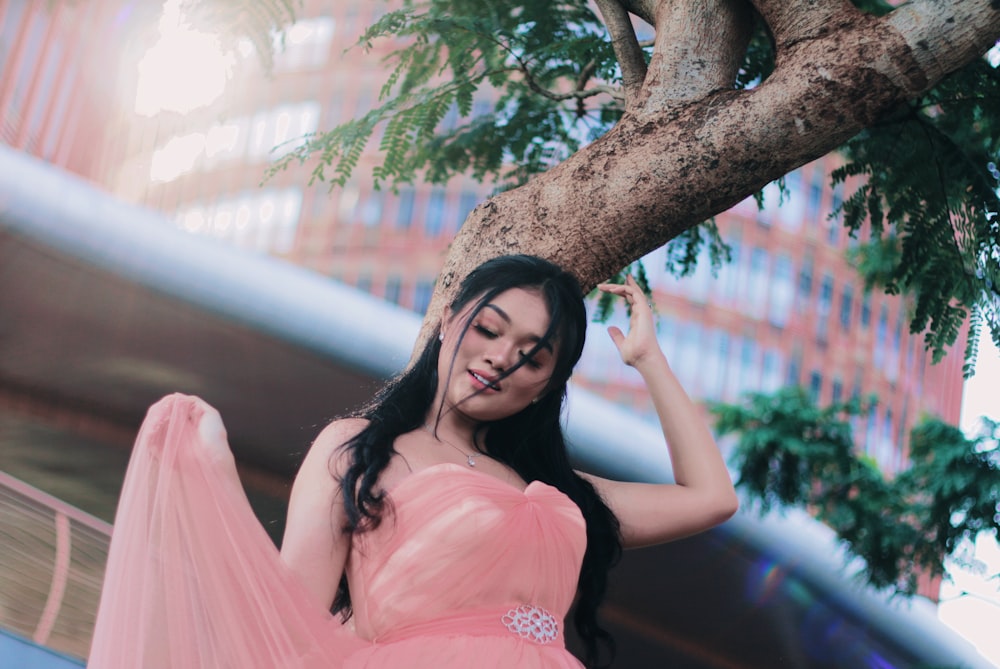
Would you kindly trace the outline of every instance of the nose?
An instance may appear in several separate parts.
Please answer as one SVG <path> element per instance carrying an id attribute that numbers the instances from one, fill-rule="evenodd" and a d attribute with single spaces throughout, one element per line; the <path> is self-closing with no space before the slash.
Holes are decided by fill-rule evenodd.
<path id="1" fill-rule="evenodd" d="M 508 342 L 496 341 L 485 353 L 484 357 L 487 363 L 499 371 L 505 371 L 512 363 L 511 361 L 514 354 L 514 347 Z"/>

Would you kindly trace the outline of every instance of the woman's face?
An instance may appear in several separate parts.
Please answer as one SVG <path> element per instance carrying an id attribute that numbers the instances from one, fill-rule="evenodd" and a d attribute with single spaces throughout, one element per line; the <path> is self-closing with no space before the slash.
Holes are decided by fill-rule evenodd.
<path id="1" fill-rule="evenodd" d="M 442 330 L 444 337 L 438 364 L 439 378 L 439 393 L 444 392 L 444 412 L 454 411 L 476 422 L 497 420 L 519 412 L 544 392 L 552 375 L 556 360 L 555 349 L 545 346 L 513 373 L 502 379 L 497 378 L 531 351 L 548 329 L 550 318 L 545 301 L 536 290 L 516 288 L 499 294 L 487 303 L 473 319 L 456 351 L 464 324 L 474 307 L 476 299 L 456 314 L 446 312 Z"/>

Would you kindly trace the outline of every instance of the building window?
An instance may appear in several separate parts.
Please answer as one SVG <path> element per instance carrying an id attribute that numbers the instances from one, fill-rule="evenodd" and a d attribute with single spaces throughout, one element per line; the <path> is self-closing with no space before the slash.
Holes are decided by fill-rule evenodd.
<path id="1" fill-rule="evenodd" d="M 875 457 L 880 466 L 883 471 L 891 472 L 895 471 L 895 452 L 893 434 L 893 413 L 891 409 L 887 408 L 884 415 L 881 433 L 878 445 L 878 451 Z"/>
<path id="2" fill-rule="evenodd" d="M 478 204 L 482 198 L 478 193 L 470 191 L 463 191 L 460 196 L 458 206 L 458 212 L 456 228 L 461 228 L 465 221 Z"/>
<path id="3" fill-rule="evenodd" d="M 831 214 L 836 215 L 839 219 L 840 213 L 840 208 L 843 203 L 843 190 L 844 186 L 843 183 L 838 183 L 833 186 L 831 196 Z M 833 227 L 840 229 L 839 221 L 837 221 L 838 224 Z"/>
<path id="4" fill-rule="evenodd" d="M 739 337 L 732 340 L 730 360 L 727 366 L 726 386 L 723 396 L 724 401 L 733 401 L 743 393 L 756 386 L 757 380 L 756 375 L 758 371 L 754 366 L 756 355 L 756 346 L 753 339 L 749 337 Z"/>
<path id="5" fill-rule="evenodd" d="M 752 315 L 757 318 L 763 318 L 765 311 L 768 289 L 768 269 L 769 259 L 767 251 L 762 248 L 756 247 L 751 250 L 750 267 L 749 302 Z"/>
<path id="6" fill-rule="evenodd" d="M 431 237 L 439 236 L 445 227 L 446 209 L 446 195 L 444 190 L 440 189 L 433 189 L 429 195 L 427 210 L 424 227 L 426 236 Z"/>
<path id="7" fill-rule="evenodd" d="M 340 191 L 337 209 L 337 217 L 339 222 L 346 225 L 352 225 L 355 221 L 355 214 L 360 198 L 360 191 L 357 186 L 351 185 L 345 185 Z"/>
<path id="8" fill-rule="evenodd" d="M 834 404 L 841 402 L 843 398 L 843 385 L 841 379 L 834 379 L 831 386 L 831 402 Z"/>
<path id="9" fill-rule="evenodd" d="M 210 127 L 205 135 L 204 149 L 205 153 L 204 167 L 212 167 L 225 162 L 239 159 L 243 157 L 250 129 L 250 119 L 246 117 L 241 117 L 229 121 L 217 123 Z"/>
<path id="10" fill-rule="evenodd" d="M 42 121 L 49 108 L 59 63 L 63 54 L 63 46 L 60 42 L 54 41 L 49 44 L 44 56 L 45 61 L 41 68 L 41 76 L 37 83 L 37 88 L 33 97 L 26 122 L 27 149 L 32 152 L 38 152 L 40 148 L 39 133 Z"/>
<path id="11" fill-rule="evenodd" d="M 711 399 L 720 399 L 724 386 L 724 382 L 729 360 L 729 334 L 723 330 L 714 330 L 710 333 L 705 372 L 705 386 L 704 390 L 705 396 Z"/>
<path id="12" fill-rule="evenodd" d="M 363 270 L 357 278 L 355 284 L 356 288 L 364 292 L 370 293 L 372 286 L 372 276 L 370 270 Z"/>
<path id="13" fill-rule="evenodd" d="M 26 64 L 20 71 L 4 72 L 8 79 L 13 75 L 13 83 L 7 83 L 10 88 L 10 96 L 7 109 L 0 110 L 4 115 L 4 125 L 12 123 L 19 128 L 21 119 L 25 113 L 24 105 L 28 102 L 25 98 L 31 83 L 40 75 L 37 70 L 39 55 L 45 41 L 48 23 L 47 10 L 40 10 L 30 14 L 22 31 L 22 57 L 19 63 Z"/>
<path id="14" fill-rule="evenodd" d="M 810 399 L 814 404 L 818 404 L 820 400 L 822 389 L 822 376 L 820 372 L 815 370 L 810 374 L 809 393 Z"/>
<path id="15" fill-rule="evenodd" d="M 787 323 L 794 299 L 793 267 L 791 257 L 783 253 L 775 257 L 774 270 L 771 283 L 770 296 L 768 307 L 768 319 L 771 324 L 777 327 L 784 327 Z"/>
<path id="16" fill-rule="evenodd" d="M 770 393 L 778 390 L 781 386 L 782 373 L 781 364 L 781 354 L 776 350 L 770 349 L 764 352 L 762 360 L 762 366 L 761 391 Z"/>
<path id="17" fill-rule="evenodd" d="M 848 331 L 851 325 L 851 319 L 853 307 L 853 287 L 849 284 L 845 284 L 841 298 L 840 319 L 841 326 L 843 330 Z"/>
<path id="18" fill-rule="evenodd" d="M 321 68 L 328 60 L 335 27 L 334 18 L 329 16 L 319 16 L 315 17 L 299 19 L 280 35 L 274 35 L 274 71 L 290 71 Z"/>
<path id="19" fill-rule="evenodd" d="M 412 188 L 404 188 L 399 191 L 398 200 L 398 205 L 396 221 L 396 228 L 399 230 L 406 230 L 410 228 L 412 224 L 414 207 L 415 193 Z"/>
<path id="20" fill-rule="evenodd" d="M 810 303 L 812 290 L 813 276 L 813 261 L 811 257 L 807 257 L 803 259 L 803 263 L 800 270 L 798 282 L 798 293 L 797 293 L 799 308 L 801 310 Z"/>
<path id="21" fill-rule="evenodd" d="M 831 275 L 825 274 L 821 282 L 821 286 L 817 306 L 818 317 L 817 320 L 817 337 L 820 342 L 827 342 L 828 330 L 829 316 L 832 306 L 832 300 L 834 289 L 834 280 Z"/>
<path id="22" fill-rule="evenodd" d="M 820 169 L 816 168 L 813 172 L 809 187 L 807 207 L 807 214 L 810 225 L 814 226 L 819 223 L 822 209 L 822 202 L 824 186 L 824 172 Z"/>
<path id="23" fill-rule="evenodd" d="M 687 290 L 682 292 L 691 300 L 700 303 L 705 303 L 714 282 L 711 272 L 711 264 L 708 251 L 704 246 L 699 251 L 696 264 L 693 273 L 686 277 L 687 285 Z M 676 290 L 681 290 L 679 285 Z"/>
<path id="24" fill-rule="evenodd" d="M 877 428 L 877 409 L 874 405 L 869 408 L 867 419 L 865 442 L 866 450 L 867 454 L 877 458 L 878 446 L 877 441 L 878 437 Z"/>
<path id="25" fill-rule="evenodd" d="M 827 218 L 828 227 L 828 242 L 833 245 L 839 245 L 843 226 L 843 221 L 842 212 L 839 211 L 843 201 L 843 184 L 839 183 L 833 186 L 831 197 L 831 204 L 830 213 Z"/>
<path id="26" fill-rule="evenodd" d="M 887 378 L 891 383 L 897 381 L 900 369 L 901 351 L 901 344 L 903 329 L 905 321 L 905 312 L 901 308 L 898 313 L 897 321 L 896 325 L 886 359 L 885 373 Z"/>
<path id="27" fill-rule="evenodd" d="M 382 220 L 383 202 L 383 191 L 373 191 L 368 194 L 360 208 L 359 214 L 363 225 L 370 228 L 378 226 Z"/>
<path id="28" fill-rule="evenodd" d="M 870 291 L 866 291 L 863 296 L 862 300 L 860 318 L 861 327 L 866 330 L 869 328 L 871 320 L 871 314 L 872 300 Z"/>
<path id="29" fill-rule="evenodd" d="M 25 12 L 29 7 L 29 0 L 22 0 L 13 2 L 8 2 L 0 23 L 0 72 L 8 73 L 7 68 L 7 61 L 9 57 L 18 33 L 23 29 L 22 22 Z"/>
<path id="30" fill-rule="evenodd" d="M 64 76 L 61 86 L 57 92 L 51 117 L 46 125 L 45 133 L 40 152 L 42 158 L 48 160 L 54 160 L 59 148 L 60 138 L 67 122 L 66 118 L 69 107 L 70 98 L 77 86 L 78 59 L 72 59 L 68 71 Z"/>
<path id="31" fill-rule="evenodd" d="M 183 174 L 192 171 L 204 153 L 205 143 L 205 135 L 201 133 L 193 133 L 185 135 L 173 137 L 159 149 L 155 150 L 151 158 L 150 169 L 150 179 L 155 182 L 168 182 L 176 179 Z"/>
<path id="32" fill-rule="evenodd" d="M 425 313 L 429 305 L 433 293 L 434 283 L 434 279 L 418 279 L 415 285 L 414 289 L 413 310 L 419 313 Z"/>
<path id="33" fill-rule="evenodd" d="M 728 303 L 733 303 L 740 299 L 740 292 L 743 286 L 740 280 L 741 256 L 741 249 L 739 239 L 737 238 L 729 241 L 731 261 L 720 268 L 716 284 L 724 300 Z M 661 261 L 660 266 L 664 266 Z"/>
<path id="34" fill-rule="evenodd" d="M 667 314 L 659 314 L 658 323 L 657 339 L 661 348 L 670 360 L 674 359 L 677 349 L 677 324 L 671 316 Z M 588 333 L 588 341 L 590 341 L 590 336 Z"/>
<path id="35" fill-rule="evenodd" d="M 802 362 L 802 351 L 800 347 L 796 346 L 792 353 L 787 370 L 786 384 L 792 386 L 798 385 Z"/>
<path id="36" fill-rule="evenodd" d="M 680 346 L 677 369 L 676 369 L 678 377 L 685 386 L 693 394 L 700 392 L 701 384 L 703 356 L 702 325 L 697 322 L 689 322 L 683 326 L 679 336 Z"/>
<path id="37" fill-rule="evenodd" d="M 800 169 L 788 174 L 783 178 L 786 190 L 785 194 L 779 194 L 777 188 L 767 194 L 765 202 L 769 200 L 777 205 L 774 210 L 783 227 L 790 230 L 796 230 L 800 228 L 805 214 L 805 204 L 803 194 L 802 175 Z"/>
<path id="38" fill-rule="evenodd" d="M 878 323 L 876 329 L 876 335 L 873 356 L 873 361 L 876 367 L 881 369 L 885 360 L 885 356 L 888 338 L 888 306 L 883 304 L 881 308 Z"/>
<path id="39" fill-rule="evenodd" d="M 386 280 L 384 299 L 395 304 L 399 304 L 401 295 L 401 277 L 398 275 L 389 275 Z"/>
<path id="40" fill-rule="evenodd" d="M 320 107 L 317 101 L 305 101 L 294 104 L 282 105 L 273 109 L 259 111 L 253 116 L 238 117 L 214 124 L 205 130 L 172 136 L 153 152 L 149 177 L 154 181 L 169 182 L 194 169 L 208 168 L 242 159 L 245 155 L 252 159 L 261 160 L 272 159 L 285 155 L 304 143 L 306 135 L 315 131 L 318 126 Z"/>
<path id="41" fill-rule="evenodd" d="M 267 251 L 280 254 L 289 252 L 293 247 L 301 213 L 302 192 L 294 188 L 279 190 L 248 191 L 236 197 L 222 199 L 208 205 L 194 205 L 178 212 L 176 222 L 178 226 L 188 232 L 227 241 L 239 247 L 259 251 Z"/>

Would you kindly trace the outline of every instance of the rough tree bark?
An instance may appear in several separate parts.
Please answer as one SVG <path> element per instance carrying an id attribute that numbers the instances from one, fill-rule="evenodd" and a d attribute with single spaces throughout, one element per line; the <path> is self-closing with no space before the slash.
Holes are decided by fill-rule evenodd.
<path id="1" fill-rule="evenodd" d="M 614 129 L 554 168 L 522 186 L 489 199 L 472 212 L 450 248 L 424 323 L 424 336 L 434 329 L 459 280 L 480 262 L 497 255 L 522 252 L 546 257 L 575 272 L 586 290 L 691 227 L 727 209 L 778 177 L 832 150 L 902 102 L 922 94 L 948 74 L 989 50 L 1000 36 L 1000 0 L 914 0 L 880 18 L 862 12 L 845 0 L 602 0 L 597 3 L 606 21 L 624 72 L 626 112 Z M 770 28 L 777 49 L 773 75 L 754 89 L 734 91 L 733 84 L 750 32 L 755 10 Z M 636 62 L 634 36 L 623 16 L 627 10 L 655 26 L 654 52 L 648 67 Z"/>

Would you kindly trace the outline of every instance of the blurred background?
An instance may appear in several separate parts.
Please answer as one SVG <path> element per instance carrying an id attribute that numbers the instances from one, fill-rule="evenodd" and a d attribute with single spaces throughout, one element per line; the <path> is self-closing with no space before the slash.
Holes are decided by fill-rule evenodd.
<path id="1" fill-rule="evenodd" d="M 385 6 L 306 0 L 279 45 L 268 73 L 250 43 L 230 44 L 186 19 L 179 2 L 0 0 L 0 537 L 0 666 L 73 666 L 86 658 L 115 508 L 132 440 L 146 407 L 170 391 L 198 394 L 217 407 L 225 419 L 249 499 L 276 542 L 280 538 L 289 483 L 309 442 L 326 421 L 359 405 L 406 361 L 448 243 L 471 209 L 494 190 L 465 177 L 443 187 L 417 183 L 394 192 L 375 190 L 365 177 L 376 159 L 365 154 L 353 180 L 340 189 L 308 184 L 311 169 L 291 167 L 262 182 L 265 169 L 308 135 L 361 114 L 377 99 L 384 75 L 379 54 L 348 49 Z M 736 402 L 743 393 L 800 385 L 820 405 L 873 394 L 880 400 L 852 425 L 859 446 L 888 476 L 907 466 L 910 429 L 926 414 L 974 431 L 979 415 L 996 413 L 998 353 L 984 342 L 978 375 L 963 387 L 961 350 L 932 365 L 921 338 L 906 328 L 906 299 L 866 291 L 844 254 L 856 242 L 830 214 L 843 196 L 826 178 L 837 160 L 830 156 L 786 176 L 787 194 L 742 203 L 716 220 L 733 258 L 713 276 L 707 256 L 684 280 L 664 272 L 665 250 L 645 262 L 658 307 L 662 345 L 686 388 L 699 400 Z M 746 510 L 730 523 L 701 537 L 626 556 L 604 612 L 618 639 L 622 667 L 830 667 L 991 666 L 1000 656 L 990 637 L 1000 622 L 995 543 L 969 544 L 950 581 L 926 578 L 915 601 L 899 602 L 865 588 L 829 531 L 797 511 L 762 518 Z M 632 478 L 669 477 L 639 375 L 620 364 L 603 324 L 594 324 L 575 381 L 568 424 L 578 460 L 603 473 Z"/>

